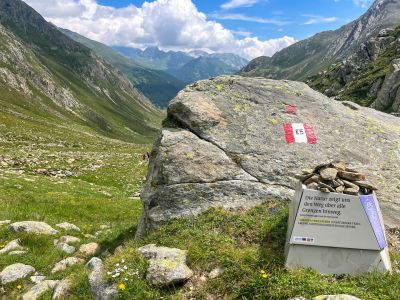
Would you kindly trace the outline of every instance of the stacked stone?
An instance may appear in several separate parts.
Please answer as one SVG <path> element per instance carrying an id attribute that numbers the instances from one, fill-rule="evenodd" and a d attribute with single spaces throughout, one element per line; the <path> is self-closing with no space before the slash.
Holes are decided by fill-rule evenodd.
<path id="1" fill-rule="evenodd" d="M 320 190 L 322 192 L 328 193 L 332 192 L 337 193 L 342 193 L 352 195 L 369 195 L 373 191 L 378 189 L 375 186 L 365 181 L 365 175 L 355 169 L 348 167 L 344 161 L 335 161 L 331 163 L 319 165 L 313 169 L 304 169 L 301 174 L 296 175 L 296 178 L 306 185 L 308 189 Z"/>

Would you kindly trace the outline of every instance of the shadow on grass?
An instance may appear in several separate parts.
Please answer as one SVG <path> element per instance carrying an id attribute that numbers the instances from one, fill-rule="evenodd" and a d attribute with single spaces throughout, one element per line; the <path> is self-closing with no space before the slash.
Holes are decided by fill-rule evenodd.
<path id="1" fill-rule="evenodd" d="M 262 262 L 267 262 L 267 266 L 272 267 L 277 267 L 284 268 L 284 252 L 286 237 L 288 215 L 287 211 L 285 207 L 281 207 L 274 215 L 271 221 L 266 223 L 264 227 L 262 238 L 260 245 L 260 258 Z"/>
<path id="2" fill-rule="evenodd" d="M 118 236 L 112 239 L 108 239 L 101 242 L 100 245 L 101 249 L 106 249 L 113 253 L 117 247 L 121 245 L 125 242 L 130 241 L 134 239 L 137 228 L 137 225 L 131 227 L 126 229 L 118 234 Z"/>

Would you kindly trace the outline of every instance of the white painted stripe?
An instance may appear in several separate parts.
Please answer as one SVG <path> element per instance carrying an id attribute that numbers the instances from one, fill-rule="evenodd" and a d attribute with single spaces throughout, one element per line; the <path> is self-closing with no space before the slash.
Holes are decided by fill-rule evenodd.
<path id="1" fill-rule="evenodd" d="M 307 136 L 304 127 L 304 125 L 300 123 L 293 123 L 292 125 L 295 141 L 297 143 L 308 143 Z"/>

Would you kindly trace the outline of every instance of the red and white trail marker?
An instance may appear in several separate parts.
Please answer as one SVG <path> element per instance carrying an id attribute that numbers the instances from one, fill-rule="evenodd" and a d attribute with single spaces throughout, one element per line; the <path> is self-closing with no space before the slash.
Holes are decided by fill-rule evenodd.
<path id="1" fill-rule="evenodd" d="M 314 133 L 312 125 L 307 123 L 301 124 L 303 123 L 288 123 L 283 125 L 285 134 L 286 143 L 290 144 L 291 143 L 302 143 L 315 144 L 317 139 Z"/>

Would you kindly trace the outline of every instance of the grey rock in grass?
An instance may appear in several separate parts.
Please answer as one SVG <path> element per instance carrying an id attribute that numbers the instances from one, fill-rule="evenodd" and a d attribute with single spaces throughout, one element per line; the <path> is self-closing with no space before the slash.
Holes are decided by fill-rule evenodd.
<path id="1" fill-rule="evenodd" d="M 141 253 L 149 260 L 149 265 L 146 276 L 146 280 L 155 285 L 171 285 L 181 283 L 186 281 L 192 277 L 193 273 L 186 264 L 187 252 L 176 248 L 158 247 L 154 244 L 150 244 L 142 247 L 137 250 Z"/>
<path id="2" fill-rule="evenodd" d="M 28 251 L 24 250 L 14 250 L 16 251 L 11 251 L 7 254 L 10 255 L 22 255 L 28 253 Z"/>
<path id="3" fill-rule="evenodd" d="M 72 285 L 72 280 L 68 278 L 61 280 L 56 284 L 56 285 L 54 289 L 54 294 L 53 292 L 52 300 L 64 300 L 68 298 L 68 294 L 70 289 Z"/>
<path id="4" fill-rule="evenodd" d="M 208 275 L 208 276 L 210 279 L 214 279 L 218 277 L 223 273 L 223 269 L 219 267 L 216 268 L 211 271 L 210 272 Z"/>
<path id="5" fill-rule="evenodd" d="M 51 226 L 44 222 L 30 221 L 24 221 L 20 222 L 16 222 L 9 225 L 9 229 L 12 231 L 17 232 L 22 232 L 38 234 L 47 235 L 54 235 L 58 234 L 58 231 L 51 227 Z"/>
<path id="6" fill-rule="evenodd" d="M 15 239 L 15 240 L 9 242 L 4 248 L 0 249 L 0 254 L 3 254 L 12 251 L 17 250 L 21 250 L 23 249 L 21 245 L 20 246 L 20 241 L 19 239 Z"/>
<path id="7" fill-rule="evenodd" d="M 310 166 L 335 160 L 348 162 L 365 174 L 369 174 L 369 179 L 378 186 L 377 195 L 387 224 L 400 224 L 400 178 L 395 176 L 400 168 L 400 118 L 383 113 L 370 108 L 360 107 L 354 110 L 317 92 L 300 82 L 231 76 L 222 76 L 211 80 L 200 81 L 184 88 L 170 104 L 168 111 L 169 127 L 162 129 L 151 153 L 146 183 L 141 193 L 143 210 L 137 233 L 138 238 L 172 219 L 194 216 L 212 207 L 235 208 L 248 208 L 275 199 L 287 202 L 292 198 L 297 181 L 295 175 Z M 311 123 L 317 139 L 316 144 L 299 143 L 287 144 L 283 125 L 289 123 Z M 289 114 L 284 111 L 287 104 L 297 105 L 297 114 Z"/>
<path id="8" fill-rule="evenodd" d="M 22 300 L 35 300 L 40 298 L 40 296 L 47 292 L 49 290 L 54 289 L 58 281 L 54 280 L 45 280 L 41 282 L 32 287 L 29 291 L 22 296 Z"/>
<path id="9" fill-rule="evenodd" d="M 0 222 L 0 226 L 7 225 L 9 225 L 11 222 L 11 220 L 3 220 L 1 221 Z"/>
<path id="10" fill-rule="evenodd" d="M 104 280 L 102 276 L 103 270 L 103 263 L 101 259 L 94 256 L 86 265 L 92 271 L 89 275 L 89 281 L 91 288 L 92 294 L 95 300 L 112 300 L 116 298 L 118 294 L 117 286 L 114 284 L 109 284 Z"/>
<path id="11" fill-rule="evenodd" d="M 350 295 L 344 294 L 341 294 L 337 295 L 323 295 L 315 297 L 311 300 L 361 300 L 358 298 Z"/>
<path id="12" fill-rule="evenodd" d="M 31 282 L 35 283 L 36 284 L 43 282 L 46 278 L 46 276 L 39 275 L 35 275 L 30 277 Z"/>
<path id="13" fill-rule="evenodd" d="M 72 236 L 62 236 L 61 238 L 60 236 L 59 242 L 70 244 L 71 243 L 79 243 L 81 240 L 79 238 Z"/>
<path id="14" fill-rule="evenodd" d="M 20 263 L 15 263 L 15 264 L 5 267 L 0 273 L 0 283 L 5 284 L 11 283 L 24 278 L 36 271 L 34 270 L 36 269 L 29 265 L 27 265 Z"/>
<path id="15" fill-rule="evenodd" d="M 68 254 L 71 254 L 75 252 L 76 250 L 76 248 L 66 243 L 61 242 L 58 240 L 54 240 L 54 244 L 56 248 Z"/>
<path id="16" fill-rule="evenodd" d="M 71 223 L 65 222 L 57 224 L 56 223 L 56 227 L 57 227 L 64 230 L 72 230 L 80 232 L 81 231 L 79 227 Z"/>
<path id="17" fill-rule="evenodd" d="M 62 260 L 55 264 L 54 268 L 52 269 L 51 273 L 55 273 L 61 271 L 66 270 L 67 268 L 76 264 L 83 264 L 84 262 L 84 260 L 80 258 L 74 257 L 69 257 Z"/>

